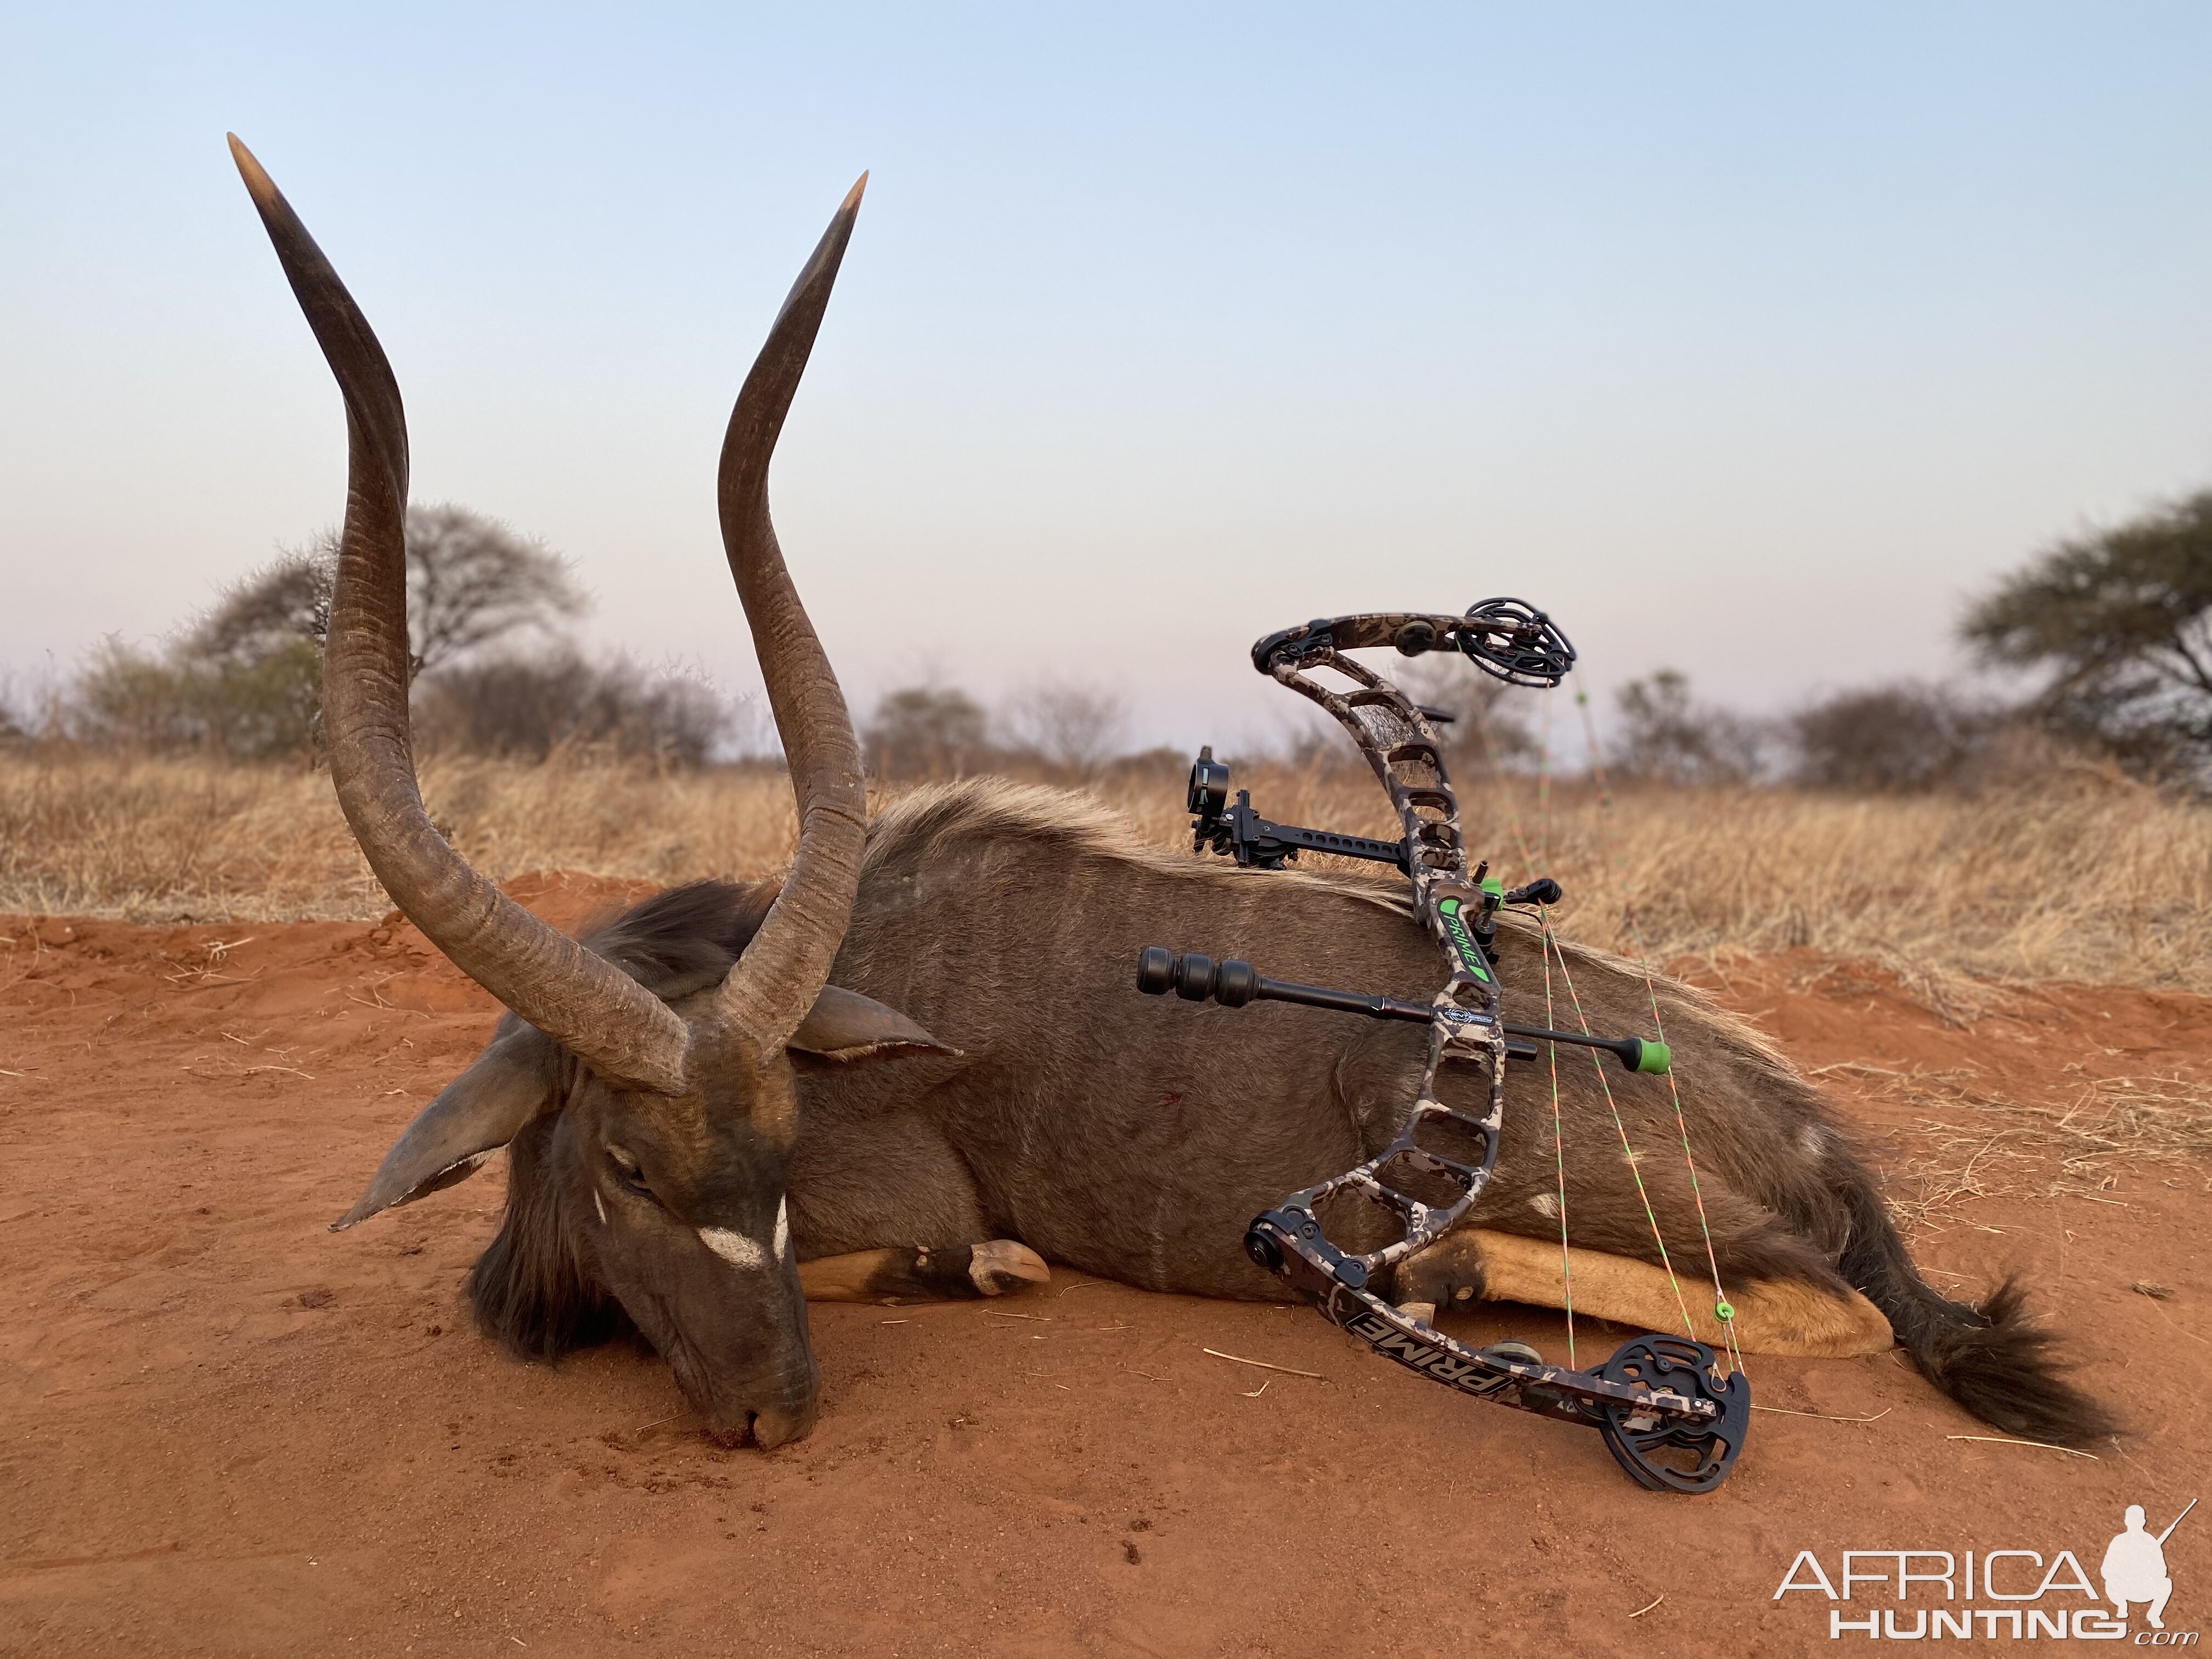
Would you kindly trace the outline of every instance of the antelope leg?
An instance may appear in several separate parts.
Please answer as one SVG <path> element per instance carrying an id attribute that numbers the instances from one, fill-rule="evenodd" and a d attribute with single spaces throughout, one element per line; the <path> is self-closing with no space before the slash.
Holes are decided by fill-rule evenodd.
<path id="1" fill-rule="evenodd" d="M 1029 1248 L 1011 1240 L 993 1240 L 951 1249 L 893 1248 L 863 1250 L 801 1261 L 799 1271 L 804 1295 L 808 1301 L 857 1303 L 933 1302 L 998 1296 L 1050 1278 L 1048 1265 Z"/>
<path id="2" fill-rule="evenodd" d="M 1539 1307 L 1563 1308 L 1567 1287 L 1559 1244 L 1480 1229 L 1463 1229 L 1413 1257 L 1398 1270 L 1397 1300 L 1428 1301 L 1462 1310 L 1474 1299 L 1516 1302 Z M 1897 1340 L 1886 1317 L 1856 1291 L 1836 1295 L 1825 1286 L 1799 1280 L 1773 1279 L 1729 1287 L 1737 1344 L 1746 1352 L 1814 1358 L 1846 1358 L 1887 1351 Z M 1682 1304 L 1686 1303 L 1698 1340 L 1719 1349 L 1726 1338 L 1711 1303 L 1711 1284 L 1682 1279 L 1680 1301 L 1665 1269 L 1629 1258 L 1578 1249 L 1571 1251 L 1571 1296 L 1576 1312 L 1661 1334 L 1682 1329 Z"/>

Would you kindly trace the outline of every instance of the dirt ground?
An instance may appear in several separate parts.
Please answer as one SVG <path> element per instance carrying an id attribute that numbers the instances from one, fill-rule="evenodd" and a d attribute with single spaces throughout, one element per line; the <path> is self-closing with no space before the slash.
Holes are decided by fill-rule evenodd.
<path id="1" fill-rule="evenodd" d="M 707 1442 L 659 1361 L 624 1346 L 539 1368 L 505 1358 L 471 1330 L 457 1286 L 495 1223 L 499 1170 L 343 1236 L 328 1233 L 399 1128 L 488 1034 L 494 1009 L 405 927 L 330 922 L 179 927 L 0 917 L 0 1653 L 20 1654 L 1415 1655 L 1470 1650 L 1787 1654 L 1829 1645 L 1827 1600 L 1774 1592 L 1801 1549 L 1837 1576 L 1842 1550 L 2072 1550 L 2091 1571 L 2131 1502 L 2160 1527 L 2207 1486 L 2208 1210 L 2202 1164 L 2123 1159 L 2065 1173 L 2044 1142 L 1972 1100 L 2060 1107 L 2142 1079 L 2201 1098 L 2212 1067 L 2212 998 L 2051 985 L 1942 1018 L 1874 968 L 1791 952 L 1703 975 L 1828 1084 L 1918 1215 L 1914 1251 L 1936 1283 L 1974 1295 L 2015 1267 L 2134 1433 L 2085 1457 L 1991 1440 L 1898 1360 L 1752 1360 L 1755 1435 L 1726 1487 L 1698 1500 L 1644 1493 L 1620 1474 L 1595 1434 L 1481 1406 L 1369 1358 L 1309 1312 L 1146 1295 L 1067 1272 L 1023 1298 L 936 1307 L 816 1307 L 825 1409 L 813 1437 L 771 1456 Z M 2168 1542 L 2174 1631 L 2212 1623 L 2212 1516 L 2202 1508 Z M 1447 1325 L 1463 1336 L 1518 1336 L 1563 1355 L 1558 1314 L 1491 1309 Z M 608 902 L 609 884 L 540 878 L 517 891 L 564 926 Z M 1212 1358 L 1206 1347 L 1321 1375 L 1319 1381 Z M 1584 1363 L 1620 1339 L 1583 1325 Z"/>

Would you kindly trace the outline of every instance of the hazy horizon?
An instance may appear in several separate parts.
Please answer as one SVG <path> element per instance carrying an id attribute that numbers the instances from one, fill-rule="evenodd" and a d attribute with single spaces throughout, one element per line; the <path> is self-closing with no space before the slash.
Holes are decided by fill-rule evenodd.
<path id="1" fill-rule="evenodd" d="M 0 198 L 12 257 L 0 264 L 1 668 L 67 671 L 103 635 L 151 639 L 343 509 L 342 410 L 224 151 L 234 128 L 284 188 L 378 328 L 409 400 L 416 500 L 465 502 L 562 550 L 599 599 L 582 638 L 757 685 L 714 526 L 713 464 L 730 402 L 787 284 L 854 176 L 872 169 L 867 203 L 773 477 L 781 537 L 859 714 L 884 689 L 932 676 L 991 698 L 1041 679 L 1115 684 L 1133 696 L 1138 742 L 1241 741 L 1292 712 L 1243 659 L 1255 635 L 1313 615 L 1523 596 L 1553 611 L 1580 646 L 1589 692 L 1673 665 L 1710 698 L 1771 710 L 1822 689 L 1956 667 L 1949 632 L 1963 599 L 2051 540 L 2212 483 L 2212 132 L 2201 93 L 2212 14 L 2179 5 L 1781 15 L 1759 8 L 1340 13 L 1236 7 L 1068 16 L 983 7 L 788 13 L 394 9 L 372 24 L 272 9 L 75 9 L 0 21 Z"/>

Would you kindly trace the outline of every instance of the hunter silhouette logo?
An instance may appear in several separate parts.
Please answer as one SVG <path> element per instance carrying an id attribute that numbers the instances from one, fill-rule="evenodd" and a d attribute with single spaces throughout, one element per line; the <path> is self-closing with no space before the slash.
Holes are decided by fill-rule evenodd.
<path id="1" fill-rule="evenodd" d="M 2114 1605 L 2118 1617 L 2125 1620 L 2131 1602 L 2146 1602 L 2148 1624 L 2154 1630 L 2165 1629 L 2162 1615 L 2173 1589 L 2164 1559 L 2163 1544 L 2197 1503 L 2195 1498 L 2164 1531 L 2154 1536 L 2146 1531 L 2146 1513 L 2141 1505 L 2130 1505 L 2124 1512 L 2125 1530 L 2111 1540 L 2100 1568 L 2106 1598 Z"/>
<path id="2" fill-rule="evenodd" d="M 2142 1505 L 2126 1507 L 2124 1530 L 2112 1538 L 2096 1567 L 2101 1595 L 2085 1563 L 2096 1558 L 2063 1547 L 2048 1558 L 2038 1549 L 1975 1547 L 1959 1553 L 1940 1549 L 1845 1549 L 1832 1577 L 1815 1551 L 1799 1550 L 1772 1596 L 1778 1603 L 1799 1591 L 1826 1601 L 1830 1640 L 1855 1636 L 1896 1640 L 1940 1638 L 2015 1641 L 2041 1639 L 2130 1641 L 2137 1647 L 2196 1647 L 2196 1632 L 2168 1632 L 2163 1617 L 2174 1589 L 2163 1546 L 2197 1505 L 2193 1497 L 2162 1532 L 2151 1533 Z M 2148 1627 L 2130 1632 L 2130 1609 L 2139 1609 Z"/>

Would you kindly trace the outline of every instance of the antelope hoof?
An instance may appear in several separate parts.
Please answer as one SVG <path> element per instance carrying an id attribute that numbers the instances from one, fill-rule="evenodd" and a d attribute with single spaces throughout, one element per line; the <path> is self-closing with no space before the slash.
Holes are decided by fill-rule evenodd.
<path id="1" fill-rule="evenodd" d="M 1043 1259 L 1023 1244 L 1012 1240 L 992 1240 L 972 1244 L 969 1278 L 979 1292 L 985 1297 L 996 1297 L 1032 1284 L 1048 1283 L 1050 1271 Z"/>

